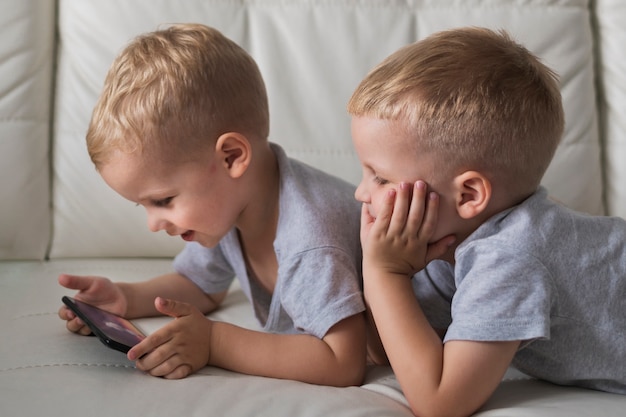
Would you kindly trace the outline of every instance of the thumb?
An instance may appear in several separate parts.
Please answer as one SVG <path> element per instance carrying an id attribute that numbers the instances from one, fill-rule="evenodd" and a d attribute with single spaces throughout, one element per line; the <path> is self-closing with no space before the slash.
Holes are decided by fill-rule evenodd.
<path id="1" fill-rule="evenodd" d="M 67 274 L 61 274 L 58 278 L 59 284 L 64 287 L 69 289 L 82 291 L 89 289 L 93 280 L 87 277 L 80 276 Z"/>
<path id="2" fill-rule="evenodd" d="M 155 309 L 162 314 L 175 318 L 186 316 L 191 314 L 191 306 L 187 303 L 177 301 L 160 297 L 155 298 Z"/>
<path id="3" fill-rule="evenodd" d="M 366 204 L 367 203 L 363 203 L 361 209 L 360 229 L 360 233 L 362 244 L 367 235 L 368 231 L 375 219 L 373 217 L 370 213 Z"/>
<path id="4" fill-rule="evenodd" d="M 426 257 L 426 261 L 429 262 L 435 259 L 442 257 L 452 246 L 456 241 L 456 237 L 453 235 L 449 235 L 433 243 L 428 245 Z"/>

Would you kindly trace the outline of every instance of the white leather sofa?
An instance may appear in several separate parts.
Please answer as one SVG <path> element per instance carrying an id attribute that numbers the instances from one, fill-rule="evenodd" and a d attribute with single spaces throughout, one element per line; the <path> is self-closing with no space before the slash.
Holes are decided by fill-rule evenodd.
<path id="1" fill-rule="evenodd" d="M 281 144 L 291 155 L 356 183 L 361 173 L 352 147 L 345 105 L 353 89 L 371 67 L 399 47 L 443 28 L 472 25 L 506 29 L 560 73 L 567 123 L 564 139 L 544 181 L 551 194 L 571 207 L 594 214 L 626 216 L 626 9 L 621 0 L 59 0 L 0 0 L 0 416 L 199 416 L 411 416 L 390 368 L 370 367 L 363 387 L 335 388 L 243 375 L 208 367 L 182 381 L 167 381 L 142 374 L 121 353 L 105 348 L 97 339 L 70 334 L 55 314 L 66 291 L 56 283 L 60 272 L 101 275 L 117 280 L 141 280 L 170 270 L 170 258 L 181 249 L 182 241 L 148 232 L 143 211 L 112 193 L 99 178 L 87 156 L 84 141 L 86 126 L 109 64 L 126 42 L 139 33 L 156 29 L 160 24 L 195 21 L 215 26 L 248 50 L 258 62 L 269 89 L 272 122 L 271 140 Z M 626 397 L 576 388 L 561 387 L 531 379 L 511 370 L 478 416 L 623 416 L 626 412 Z M 211 317 L 255 328 L 250 307 L 241 292 L 234 286 L 223 308 Z M 165 319 L 138 320 L 144 331 L 154 331 Z"/>

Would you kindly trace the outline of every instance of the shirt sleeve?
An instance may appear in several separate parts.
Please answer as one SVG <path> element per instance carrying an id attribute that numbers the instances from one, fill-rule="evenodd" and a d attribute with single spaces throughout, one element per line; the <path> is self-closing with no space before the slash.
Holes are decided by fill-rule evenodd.
<path id="1" fill-rule="evenodd" d="M 360 288 L 360 281 L 354 259 L 345 252 L 333 247 L 325 247 L 313 249 L 300 253 L 285 261 L 279 266 L 280 295 L 284 310 L 291 318 L 296 329 L 319 338 L 323 338 L 330 328 L 340 321 L 365 310 L 365 306 Z"/>
<path id="2" fill-rule="evenodd" d="M 548 338 L 550 334 L 551 296 L 554 292 L 553 281 L 547 268 L 535 257 L 520 252 L 514 248 L 501 243 L 496 248 L 491 244 L 469 244 L 457 257 L 455 271 L 457 290 L 452 300 L 451 314 L 452 320 L 444 340 L 508 341 L 517 340 L 525 341 L 538 338 Z"/>
<path id="3" fill-rule="evenodd" d="M 235 276 L 233 269 L 224 255 L 220 244 L 214 248 L 206 248 L 195 242 L 189 242 L 175 258 L 173 262 L 173 266 L 175 271 L 191 280 L 207 294 L 213 294 L 222 292 L 227 290 L 232 282 Z"/>
<path id="4" fill-rule="evenodd" d="M 421 308 L 432 327 L 436 329 L 447 329 L 451 322 L 451 304 L 453 296 L 456 290 L 454 279 L 454 270 L 452 265 L 444 261 L 436 260 L 428 264 L 426 268 L 413 276 L 412 281 L 413 291 L 419 303 Z"/>

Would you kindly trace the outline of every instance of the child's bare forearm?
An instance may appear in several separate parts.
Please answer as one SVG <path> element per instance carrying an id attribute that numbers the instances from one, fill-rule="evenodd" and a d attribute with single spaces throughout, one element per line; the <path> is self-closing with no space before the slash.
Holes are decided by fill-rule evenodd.
<path id="1" fill-rule="evenodd" d="M 421 415 L 424 411 L 422 397 L 431 402 L 438 389 L 443 369 L 443 346 L 440 339 L 427 323 L 423 322 L 422 314 L 414 301 L 409 278 L 386 277 L 382 276 L 370 276 L 365 286 L 365 294 L 372 311 L 373 316 L 390 363 L 393 369 L 414 413 Z M 370 271 L 370 275 L 375 275 L 378 271 Z"/>
<path id="2" fill-rule="evenodd" d="M 308 335 L 284 335 L 267 333 L 244 329 L 227 323 L 215 322 L 212 329 L 211 346 L 211 353 L 209 364 L 243 373 L 276 378 L 298 380 L 304 382 L 323 385 L 341 386 L 358 385 L 363 381 L 365 366 L 365 328 L 363 316 L 360 314 L 344 320 L 333 327 L 323 339 Z"/>
<path id="3" fill-rule="evenodd" d="M 421 416 L 467 416 L 480 407 L 495 390 L 514 354 L 520 342 L 489 342 L 451 341 L 443 344 L 438 333 L 431 327 L 413 294 L 410 280 L 387 276 L 377 271 L 369 271 L 369 275 L 365 281 L 365 293 L 391 365 L 414 413 Z"/>
<path id="4" fill-rule="evenodd" d="M 200 288 L 187 278 L 177 273 L 168 273 L 170 274 L 161 275 L 146 281 L 134 283 L 116 283 L 125 295 L 128 302 L 128 310 L 126 314 L 126 318 L 135 318 L 156 316 L 160 314 L 156 309 L 154 304 L 156 297 L 161 297 L 188 303 L 196 307 L 205 314 L 215 310 L 224 299 L 226 292 L 218 294 L 207 295 Z"/>
<path id="5" fill-rule="evenodd" d="M 367 339 L 367 357 L 368 361 L 376 365 L 389 365 L 389 360 L 386 354 L 371 311 L 368 305 L 366 313 Z"/>

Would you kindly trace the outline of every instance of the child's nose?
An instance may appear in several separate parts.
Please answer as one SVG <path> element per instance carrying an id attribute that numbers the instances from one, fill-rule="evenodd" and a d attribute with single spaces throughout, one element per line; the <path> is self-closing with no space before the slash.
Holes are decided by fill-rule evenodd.
<path id="1" fill-rule="evenodd" d="M 369 202 L 369 195 L 367 192 L 366 188 L 363 183 L 363 181 L 361 181 L 357 187 L 355 191 L 355 199 L 360 202 L 367 203 Z"/>
<path id="2" fill-rule="evenodd" d="M 166 228 L 167 222 L 166 220 L 157 215 L 153 213 L 148 213 L 148 217 L 147 221 L 148 227 L 151 232 L 157 232 Z"/>

